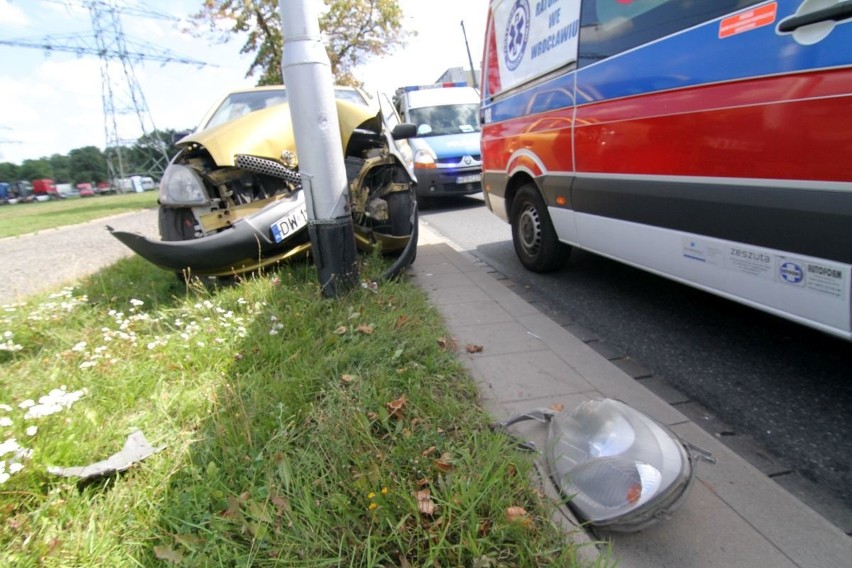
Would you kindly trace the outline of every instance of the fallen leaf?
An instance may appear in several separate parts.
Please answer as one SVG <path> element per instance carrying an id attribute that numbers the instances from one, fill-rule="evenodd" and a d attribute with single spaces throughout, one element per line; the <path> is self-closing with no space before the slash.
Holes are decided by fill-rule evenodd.
<path id="1" fill-rule="evenodd" d="M 341 325 L 333 332 L 337 335 L 344 335 L 348 330 L 347 326 Z"/>
<path id="2" fill-rule="evenodd" d="M 437 446 L 432 446 L 421 452 L 421 456 L 426 457 L 427 457 L 433 453 L 437 450 Z"/>
<path id="3" fill-rule="evenodd" d="M 347 384 L 352 383 L 355 379 L 356 378 L 352 375 L 348 374 L 344 374 L 340 377 L 342 382 Z"/>
<path id="4" fill-rule="evenodd" d="M 389 413 L 389 416 L 398 418 L 402 415 L 402 411 L 407 402 L 406 396 L 402 395 L 397 399 L 393 401 L 386 403 L 387 408 Z"/>
<path id="5" fill-rule="evenodd" d="M 483 351 L 483 347 L 479 345 L 471 344 L 467 344 L 466 349 L 467 353 L 479 353 Z"/>
<path id="6" fill-rule="evenodd" d="M 441 457 L 435 460 L 434 463 L 437 469 L 443 472 L 447 472 L 453 469 L 452 461 L 452 457 L 450 453 L 446 452 L 441 455 Z"/>
<path id="7" fill-rule="evenodd" d="M 400 315 L 397 319 L 395 323 L 395 329 L 400 330 L 407 326 L 411 319 L 406 315 Z"/>
<path id="8" fill-rule="evenodd" d="M 558 403 L 552 403 L 549 408 L 554 411 L 558 413 L 564 410 L 564 404 Z"/>
<path id="9" fill-rule="evenodd" d="M 374 327 L 370 325 L 365 324 L 361 324 L 357 327 L 357 331 L 362 334 L 366 335 L 370 335 L 374 332 Z"/>
<path id="10" fill-rule="evenodd" d="M 157 558 L 174 564 L 178 564 L 182 562 L 182 554 L 168 546 L 154 546 L 154 553 Z"/>
<path id="11" fill-rule="evenodd" d="M 431 499 L 430 489 L 424 489 L 414 492 L 414 495 L 417 500 L 418 507 L 418 511 L 422 514 L 430 516 L 434 515 L 436 508 L 435 504 Z"/>
<path id="12" fill-rule="evenodd" d="M 442 349 L 450 351 L 456 351 L 457 345 L 455 338 L 440 337 L 437 341 L 438 344 Z"/>
<path id="13" fill-rule="evenodd" d="M 527 527 L 531 526 L 532 522 L 525 509 L 521 507 L 514 506 L 512 507 L 508 507 L 506 511 L 507 516 L 507 520 L 511 523 L 518 522 Z"/>

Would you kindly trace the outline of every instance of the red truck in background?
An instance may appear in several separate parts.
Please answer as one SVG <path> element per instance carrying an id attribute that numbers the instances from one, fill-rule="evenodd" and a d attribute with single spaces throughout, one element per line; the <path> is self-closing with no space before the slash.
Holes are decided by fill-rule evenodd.
<path id="1" fill-rule="evenodd" d="M 53 198 L 60 198 L 54 180 L 45 178 L 42 179 L 38 179 L 32 180 L 33 194 L 37 200 L 41 200 Z"/>

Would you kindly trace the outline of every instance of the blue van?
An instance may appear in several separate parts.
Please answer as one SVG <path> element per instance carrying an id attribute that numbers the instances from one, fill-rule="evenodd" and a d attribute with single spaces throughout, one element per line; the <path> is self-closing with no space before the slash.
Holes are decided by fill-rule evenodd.
<path id="1" fill-rule="evenodd" d="M 440 83 L 431 85 L 400 87 L 394 97 L 394 106 L 402 121 L 417 125 L 417 136 L 408 140 L 412 153 L 414 170 L 417 180 L 417 199 L 421 206 L 426 206 L 431 198 L 454 195 L 467 195 L 481 192 L 481 164 L 479 112 L 480 96 L 477 90 L 462 83 Z"/>

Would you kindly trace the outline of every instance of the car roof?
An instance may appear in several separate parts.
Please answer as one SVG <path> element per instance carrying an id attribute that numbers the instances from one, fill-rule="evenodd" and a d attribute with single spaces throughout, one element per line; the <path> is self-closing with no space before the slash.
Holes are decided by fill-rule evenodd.
<path id="1" fill-rule="evenodd" d="M 224 102 L 235 95 L 279 91 L 283 94 L 286 92 L 286 86 L 280 84 L 276 85 L 267 85 L 236 89 L 227 92 L 218 99 L 208 110 L 198 124 L 196 132 L 208 127 L 209 122 L 222 106 Z M 351 97 L 343 99 L 351 102 L 356 102 L 356 98 L 360 99 L 365 105 L 369 105 L 373 104 L 369 95 L 364 91 L 356 87 L 335 85 L 333 87 L 336 92 L 335 98 L 340 99 L 339 92 L 350 92 L 358 97 Z"/>

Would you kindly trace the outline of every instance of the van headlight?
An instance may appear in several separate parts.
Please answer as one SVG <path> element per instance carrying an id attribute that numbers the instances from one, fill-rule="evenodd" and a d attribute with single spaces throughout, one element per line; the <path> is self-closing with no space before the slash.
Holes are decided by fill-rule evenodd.
<path id="1" fill-rule="evenodd" d="M 435 157 L 432 151 L 423 149 L 418 149 L 414 155 L 414 167 L 422 169 L 427 168 L 431 169 L 437 167 Z"/>
<path id="2" fill-rule="evenodd" d="M 576 514 L 594 526 L 625 532 L 639 530 L 669 515 L 683 502 L 694 477 L 694 461 L 697 456 L 715 462 L 708 453 L 683 442 L 672 432 L 649 417 L 613 398 L 585 402 L 568 415 L 555 414 L 551 419 L 548 439 L 547 458 L 551 476 L 563 495 L 571 498 L 569 504 Z"/>
<path id="3" fill-rule="evenodd" d="M 191 206 L 208 205 L 210 201 L 201 178 L 196 171 L 186 165 L 170 164 L 166 169 L 161 179 L 158 196 L 160 205 L 178 205 Z"/>

